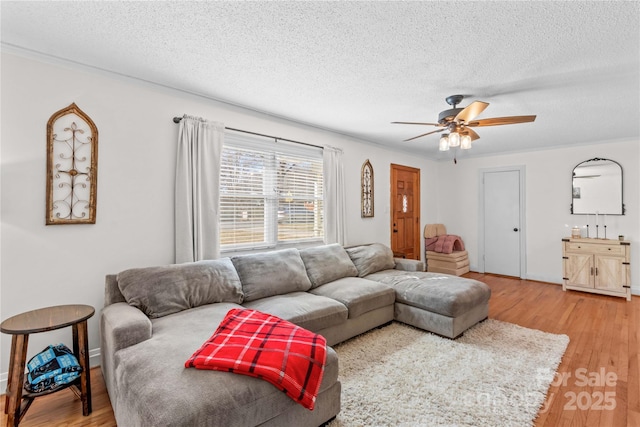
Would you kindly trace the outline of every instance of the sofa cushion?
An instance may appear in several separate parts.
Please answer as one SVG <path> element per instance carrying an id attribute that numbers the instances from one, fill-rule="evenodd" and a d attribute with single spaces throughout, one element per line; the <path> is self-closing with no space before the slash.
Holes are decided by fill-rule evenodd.
<path id="1" fill-rule="evenodd" d="M 371 275 L 366 278 L 387 284 L 396 290 L 396 303 L 404 304 L 449 317 L 457 317 L 475 308 L 488 302 L 491 294 L 490 288 L 485 284 L 476 280 L 458 277 L 444 274 L 424 272 L 411 272 L 395 270 L 386 270 Z"/>
<path id="2" fill-rule="evenodd" d="M 386 306 L 394 304 L 395 298 L 395 291 L 390 287 L 381 283 L 370 280 L 354 277 L 348 277 L 325 284 L 309 291 L 315 295 L 319 295 L 334 299 L 345 305 L 348 310 L 348 318 L 355 318 L 369 311 Z"/>
<path id="3" fill-rule="evenodd" d="M 307 248 L 300 251 L 300 255 L 304 263 L 309 278 L 312 284 L 312 289 L 332 281 L 346 277 L 358 276 L 358 271 L 345 250 L 340 244 L 331 244 L 322 246 Z"/>
<path id="4" fill-rule="evenodd" d="M 165 266 L 131 269 L 120 272 L 117 276 L 118 286 L 127 303 L 138 308 L 151 318 L 157 318 L 198 306 L 219 302 L 241 303 L 243 300 L 242 285 L 230 258 L 223 258 L 218 260 L 211 260 Z"/>
<path id="5" fill-rule="evenodd" d="M 378 243 L 376 243 L 369 245 L 365 245 L 348 248 L 346 250 L 357 269 L 359 277 L 363 277 L 376 272 L 387 269 L 393 269 L 395 266 L 395 262 L 393 258 L 393 253 L 389 247 Z"/>
<path id="6" fill-rule="evenodd" d="M 246 307 L 272 314 L 314 332 L 337 325 L 339 325 L 346 321 L 348 317 L 348 311 L 346 306 L 335 300 L 325 297 L 316 295 L 306 292 L 296 292 L 288 294 L 273 296 L 242 304 Z"/>
<path id="7" fill-rule="evenodd" d="M 241 281 L 244 294 L 244 301 L 248 302 L 271 296 L 285 294 L 298 291 L 308 291 L 311 287 L 311 283 L 308 278 L 304 264 L 297 249 L 286 249 L 277 251 L 231 257 Z"/>

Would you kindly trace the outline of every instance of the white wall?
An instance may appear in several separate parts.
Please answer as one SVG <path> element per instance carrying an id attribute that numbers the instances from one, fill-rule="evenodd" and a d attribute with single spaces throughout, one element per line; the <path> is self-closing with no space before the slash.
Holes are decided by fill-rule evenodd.
<path id="1" fill-rule="evenodd" d="M 168 264 L 174 262 L 173 213 L 173 188 L 175 153 L 178 126 L 171 121 L 173 117 L 185 113 L 223 122 L 228 126 L 321 145 L 327 144 L 344 149 L 348 224 L 348 244 L 371 242 L 390 243 L 389 212 L 390 162 L 421 168 L 422 204 L 422 224 L 435 221 L 435 185 L 437 163 L 414 155 L 386 149 L 315 128 L 294 123 L 176 91 L 84 68 L 50 63 L 38 58 L 3 52 L 1 66 L 2 115 L 1 146 L 1 233 L 0 318 L 5 319 L 21 312 L 51 305 L 74 303 L 90 304 L 96 308 L 96 315 L 89 320 L 89 345 L 93 364 L 98 363 L 99 345 L 98 317 L 103 300 L 105 275 L 133 267 Z M 95 225 L 45 226 L 46 124 L 51 114 L 74 102 L 93 119 L 99 130 L 97 221 Z M 368 158 L 373 165 L 375 174 L 375 218 L 360 218 L 360 172 L 362 163 Z M 70 346 L 71 336 L 70 327 L 62 330 L 30 336 L 29 357 L 51 343 L 63 342 Z M 11 337 L 3 334 L 0 343 L 0 389 L 4 391 Z"/>
<path id="2" fill-rule="evenodd" d="M 623 234 L 631 243 L 632 258 L 631 262 L 632 290 L 633 294 L 640 294 L 640 248 L 636 245 L 640 241 L 639 204 L 640 194 L 639 177 L 640 153 L 638 140 L 588 145 L 487 157 L 461 159 L 456 166 L 451 162 L 440 163 L 438 169 L 439 176 L 437 214 L 438 221 L 445 223 L 449 232 L 462 237 L 468 250 L 472 270 L 478 269 L 478 209 L 479 169 L 525 165 L 526 193 L 526 278 L 556 283 L 562 283 L 562 265 L 561 238 L 570 236 L 570 227 L 586 225 L 586 215 L 570 215 L 572 179 L 572 170 L 580 162 L 596 157 L 612 159 L 620 163 L 623 169 L 625 216 L 606 216 L 608 238 Z M 595 237 L 595 219 L 591 214 L 590 223 L 590 237 Z M 600 237 L 604 234 L 601 226 Z"/>

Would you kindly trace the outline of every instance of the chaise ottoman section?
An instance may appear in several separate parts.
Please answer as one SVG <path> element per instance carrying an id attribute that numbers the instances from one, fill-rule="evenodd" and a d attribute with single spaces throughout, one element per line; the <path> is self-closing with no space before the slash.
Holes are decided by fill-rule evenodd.
<path id="1" fill-rule="evenodd" d="M 474 280 L 444 274 L 423 272 L 411 272 L 392 270 L 385 270 L 366 277 L 394 287 L 396 293 L 395 312 L 395 319 L 404 323 L 427 330 L 446 337 L 455 338 L 462 334 L 465 330 L 488 317 L 488 304 L 491 293 L 490 288 L 484 283 Z"/>
<path id="2" fill-rule="evenodd" d="M 233 308 L 243 308 L 236 304 L 221 303 L 202 306 L 152 320 L 154 333 L 150 339 L 116 352 L 115 374 L 118 386 L 118 393 L 109 395 L 118 409 L 115 413 L 118 425 L 130 427 L 221 426 L 252 426 L 266 424 L 276 425 L 293 417 L 297 425 L 314 427 L 329 419 L 339 411 L 340 384 L 338 380 L 338 358 L 332 348 L 328 347 L 324 374 L 314 411 L 310 411 L 295 402 L 271 384 L 260 379 L 228 372 L 186 369 L 183 364 L 213 333 L 228 311 Z"/>

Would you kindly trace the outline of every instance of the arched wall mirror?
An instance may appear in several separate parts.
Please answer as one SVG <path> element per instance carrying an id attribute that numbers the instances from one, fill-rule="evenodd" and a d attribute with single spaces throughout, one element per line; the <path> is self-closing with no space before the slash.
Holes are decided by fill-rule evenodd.
<path id="1" fill-rule="evenodd" d="M 571 214 L 592 214 L 596 213 L 610 215 L 624 215 L 625 211 L 623 200 L 623 175 L 621 165 L 616 161 L 600 158 L 594 158 L 580 163 L 572 171 L 572 197 Z"/>

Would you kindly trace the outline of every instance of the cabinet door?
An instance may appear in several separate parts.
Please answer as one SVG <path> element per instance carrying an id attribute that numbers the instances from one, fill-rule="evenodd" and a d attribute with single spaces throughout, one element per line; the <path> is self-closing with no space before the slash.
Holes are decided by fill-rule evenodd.
<path id="1" fill-rule="evenodd" d="M 626 271 L 623 264 L 623 258 L 620 257 L 599 255 L 595 257 L 596 270 L 595 281 L 595 287 L 599 289 L 605 289 L 611 291 L 625 292 L 627 290 L 622 286 L 626 284 Z"/>
<path id="2" fill-rule="evenodd" d="M 566 261 L 566 275 L 569 285 L 593 288 L 594 284 L 592 278 L 593 267 L 594 267 L 593 255 L 575 254 L 568 254 L 568 258 Z"/>

